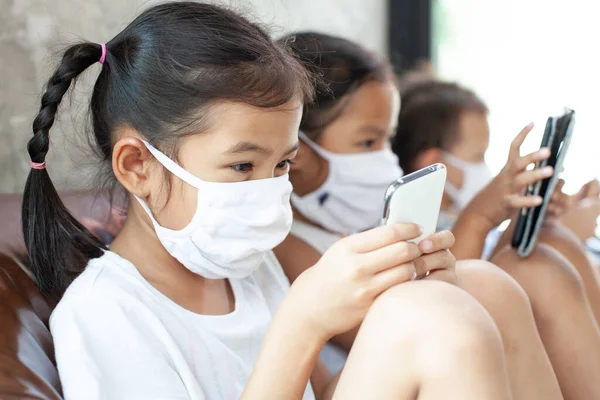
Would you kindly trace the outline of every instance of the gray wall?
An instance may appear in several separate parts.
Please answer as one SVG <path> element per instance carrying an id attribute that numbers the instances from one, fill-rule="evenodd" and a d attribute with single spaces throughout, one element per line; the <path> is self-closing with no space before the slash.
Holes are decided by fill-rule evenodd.
<path id="1" fill-rule="evenodd" d="M 31 135 L 31 122 L 38 108 L 41 88 L 58 60 L 58 54 L 63 46 L 83 38 L 100 43 L 108 40 L 128 21 L 153 1 L 127 0 L 0 0 L 0 122 L 0 193 L 21 192 L 29 169 L 28 156 L 24 146 Z M 232 0 L 219 3 L 231 4 L 271 26 L 273 35 L 279 36 L 289 31 L 304 29 L 313 29 L 340 35 L 356 40 L 373 50 L 383 52 L 386 47 L 386 0 Z M 79 83 L 71 102 L 65 101 L 51 134 L 52 143 L 48 159 L 48 170 L 59 188 L 79 188 L 94 185 L 93 173 L 96 169 L 84 141 L 84 121 L 90 87 L 99 69 L 99 65 L 91 68 Z"/>

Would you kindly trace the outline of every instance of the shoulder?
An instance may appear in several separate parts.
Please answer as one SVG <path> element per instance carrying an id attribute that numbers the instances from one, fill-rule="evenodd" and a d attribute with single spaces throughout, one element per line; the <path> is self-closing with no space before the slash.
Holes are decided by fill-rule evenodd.
<path id="1" fill-rule="evenodd" d="M 160 302 L 148 288 L 134 266 L 113 253 L 107 252 L 101 257 L 90 262 L 87 268 L 71 285 L 51 316 L 50 327 L 54 341 L 56 362 L 66 398 L 104 399 L 129 398 L 159 399 L 172 398 L 189 398 L 188 388 L 200 391 L 186 365 L 184 356 L 178 346 L 177 339 L 169 328 L 174 320 L 165 320 Z M 187 376 L 189 385 L 182 382 L 182 376 Z"/>
<path id="2" fill-rule="evenodd" d="M 274 252 L 282 266 L 285 273 L 292 283 L 300 274 L 313 265 L 317 263 L 321 256 L 315 249 L 303 240 L 293 235 L 288 235 L 286 239 L 278 246 L 274 250 Z"/>
<path id="3" fill-rule="evenodd" d="M 136 310 L 140 311 L 148 307 L 144 300 L 148 295 L 148 290 L 142 278 L 132 264 L 111 252 L 107 252 L 99 258 L 91 260 L 84 271 L 69 287 L 50 317 L 50 326 L 53 334 L 75 321 L 80 328 L 85 329 L 86 325 L 101 326 L 109 326 L 118 319 L 118 315 Z"/>

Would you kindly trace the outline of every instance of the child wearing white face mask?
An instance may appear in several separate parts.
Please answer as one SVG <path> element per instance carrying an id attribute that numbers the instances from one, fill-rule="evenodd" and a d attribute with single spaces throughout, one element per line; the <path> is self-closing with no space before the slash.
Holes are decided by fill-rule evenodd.
<path id="1" fill-rule="evenodd" d="M 455 84 L 428 79 L 406 84 L 402 94 L 403 106 L 398 119 L 398 128 L 392 147 L 404 169 L 411 172 L 435 162 L 444 162 L 448 169 L 448 179 L 442 212 L 438 225 L 439 229 L 452 229 L 457 241 L 452 252 L 460 259 L 479 257 L 483 253 L 492 255 L 491 261 L 510 273 L 526 291 L 530 297 L 537 319 L 554 319 L 556 326 L 564 326 L 562 335 L 542 324 L 538 326 L 566 398 L 584 398 L 600 396 L 600 388 L 589 384 L 592 375 L 600 371 L 598 345 L 600 337 L 594 319 L 600 320 L 600 288 L 592 267 L 576 237 L 555 221 L 568 208 L 559 187 L 550 207 L 550 223 L 543 229 L 537 252 L 530 258 L 521 261 L 507 243 L 512 234 L 512 224 L 504 234 L 495 228 L 509 218 L 515 219 L 519 208 L 538 205 L 541 198 L 524 196 L 526 185 L 552 175 L 552 169 L 527 170 L 527 165 L 550 156 L 547 148 L 522 157 L 518 151 L 533 125 L 525 127 L 513 141 L 506 165 L 496 177 L 491 176 L 483 158 L 490 142 L 486 106 L 474 93 Z M 578 344 L 576 349 L 564 347 L 565 341 Z M 573 364 L 573 352 L 580 354 L 577 365 Z M 576 328 L 572 318 L 578 319 Z M 585 290 L 579 283 L 583 279 Z"/>
<path id="2" fill-rule="evenodd" d="M 290 43 L 298 58 L 317 71 L 330 85 L 326 88 L 318 88 L 315 105 L 307 104 L 300 126 L 302 132 L 299 152 L 290 169 L 290 179 L 294 188 L 292 199 L 294 218 L 291 234 L 275 251 L 290 281 L 300 282 L 314 262 L 345 235 L 378 224 L 384 195 L 389 184 L 403 174 L 387 143 L 394 132 L 400 105 L 400 99 L 389 64 L 356 44 L 343 39 L 316 33 L 303 33 L 282 40 Z M 457 288 L 486 308 L 494 320 L 504 340 L 512 344 L 505 346 L 511 390 L 515 398 L 560 398 L 558 385 L 535 326 L 529 303 L 514 280 L 496 267 L 479 260 L 454 263 L 452 255 L 442 247 L 452 236 L 447 232 L 441 232 L 418 244 L 423 256 L 414 261 L 417 268 L 432 271 L 425 279 L 411 283 L 417 285 L 438 281 L 444 287 Z M 333 373 L 344 365 L 344 356 L 350 352 L 349 363 L 359 343 L 364 327 L 357 327 L 334 337 L 322 354 Z M 389 318 L 408 331 L 414 322 L 394 312 Z M 503 293 L 502 305 L 497 302 L 494 294 L 500 287 Z M 396 286 L 398 291 L 408 289 L 407 283 Z M 513 345 L 521 350 L 512 352 Z M 318 284 L 314 291 L 323 290 Z"/>
<path id="3" fill-rule="evenodd" d="M 401 177 L 403 173 L 396 157 L 387 146 L 380 150 L 345 154 L 333 153 L 324 149 L 310 139 L 307 135 L 300 131 L 299 137 L 302 142 L 313 150 L 323 159 L 327 161 L 329 167 L 327 178 L 321 186 L 312 192 L 303 196 L 293 193 L 291 197 L 292 204 L 299 213 L 330 231 L 342 235 L 363 231 L 377 226 L 381 215 L 381 204 L 383 195 L 390 183 Z"/>
<path id="4" fill-rule="evenodd" d="M 443 152 L 443 160 L 445 164 L 457 169 L 461 171 L 462 175 L 462 184 L 458 188 L 450 179 L 446 183 L 445 192 L 452 200 L 453 205 L 458 211 L 462 211 L 468 204 L 492 179 L 492 173 L 485 161 L 473 162 L 465 161 L 449 152 Z"/>
<path id="5" fill-rule="evenodd" d="M 415 274 L 435 268 L 452 269 L 453 261 L 446 249 L 453 244 L 451 235 L 437 235 L 427 257 L 410 240 L 420 236 L 420 228 L 409 223 L 377 228 L 339 240 L 291 286 L 271 250 L 288 235 L 292 221 L 288 171 L 298 147 L 297 134 L 304 104 L 313 97 L 312 78 L 285 46 L 273 42 L 261 28 L 238 15 L 217 6 L 195 2 L 171 2 L 149 8 L 106 44 L 82 43 L 69 47 L 47 86 L 28 146 L 31 168 L 23 198 L 23 225 L 30 266 L 42 293 L 58 304 L 49 320 L 64 399 L 190 399 L 194 400 L 269 399 L 413 399 L 418 391 L 421 399 L 457 398 L 502 400 L 510 397 L 500 336 L 483 307 L 458 289 L 435 282 L 409 282 Z M 95 148 L 111 175 L 129 195 L 125 224 L 108 249 L 70 215 L 56 193 L 46 167 L 50 131 L 63 96 L 79 74 L 98 62 L 102 65 L 90 103 Z M 324 343 L 362 323 L 361 333 L 343 372 L 332 378 L 318 357 Z M 406 321 L 408 328 L 400 325 L 390 314 Z"/>

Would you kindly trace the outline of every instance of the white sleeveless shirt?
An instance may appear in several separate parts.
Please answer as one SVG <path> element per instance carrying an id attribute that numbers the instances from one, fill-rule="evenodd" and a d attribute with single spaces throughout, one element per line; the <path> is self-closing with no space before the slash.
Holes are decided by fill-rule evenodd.
<path id="1" fill-rule="evenodd" d="M 262 266 L 247 278 L 230 280 L 235 299 L 235 311 L 226 315 L 200 315 L 182 308 L 149 284 L 131 263 L 108 250 L 102 257 L 90 261 L 86 269 L 70 286 L 51 316 L 50 325 L 55 345 L 56 359 L 65 399 L 155 400 L 180 399 L 239 400 L 255 363 L 268 327 L 277 309 L 287 292 L 289 283 L 273 253 L 269 252 Z M 315 400 L 310 382 L 304 393 L 303 400 Z"/>

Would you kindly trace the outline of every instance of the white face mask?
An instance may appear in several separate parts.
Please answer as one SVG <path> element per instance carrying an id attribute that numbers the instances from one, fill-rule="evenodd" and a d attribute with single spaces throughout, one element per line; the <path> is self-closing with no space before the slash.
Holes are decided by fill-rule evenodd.
<path id="1" fill-rule="evenodd" d="M 444 158 L 447 163 L 461 170 L 463 175 L 462 186 L 460 189 L 455 186 L 447 180 L 445 188 L 446 192 L 452 199 L 454 205 L 459 212 L 463 210 L 468 204 L 492 179 L 492 174 L 488 165 L 484 162 L 477 163 L 464 161 L 449 153 L 444 153 Z"/>
<path id="2" fill-rule="evenodd" d="M 322 148 L 307 137 L 304 133 L 300 132 L 298 137 L 329 163 L 329 174 L 325 183 L 315 191 L 302 197 L 292 194 L 292 203 L 297 210 L 308 219 L 330 231 L 342 234 L 349 234 L 366 230 L 377 225 L 381 217 L 384 195 L 389 185 L 404 174 L 395 155 L 388 147 L 382 150 L 363 153 L 349 154 L 342 154 L 332 153 Z"/>
<path id="3" fill-rule="evenodd" d="M 147 148 L 164 167 L 183 181 L 197 189 L 197 203 L 195 213 L 190 223 L 184 229 L 176 231 L 160 226 L 143 200 L 138 200 L 151 219 L 160 242 L 170 254 L 191 271 L 208 279 L 243 278 L 254 272 L 262 263 L 266 252 L 271 250 L 283 241 L 290 231 L 292 220 L 292 213 L 289 199 L 292 187 L 287 174 L 281 177 L 232 183 L 206 182 L 191 174 L 150 144 L 144 141 Z"/>

